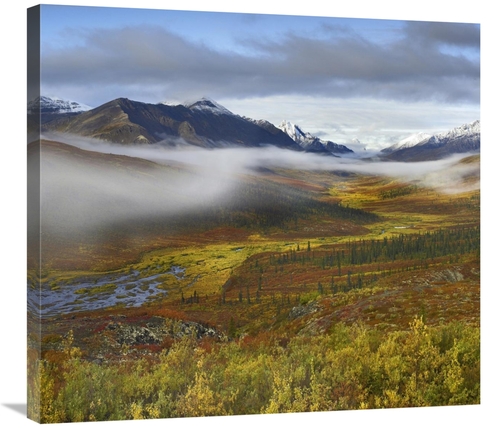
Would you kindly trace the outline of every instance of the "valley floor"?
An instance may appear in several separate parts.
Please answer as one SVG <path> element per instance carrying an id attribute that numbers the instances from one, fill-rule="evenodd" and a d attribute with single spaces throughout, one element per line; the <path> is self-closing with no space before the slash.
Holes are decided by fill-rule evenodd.
<path id="1" fill-rule="evenodd" d="M 39 330 L 36 304 L 28 315 L 29 418 L 45 422 L 58 422 L 179 417 L 469 404 L 480 403 L 480 253 L 479 190 L 445 193 L 412 183 L 371 176 L 275 170 L 262 175 L 271 196 L 275 185 L 309 192 L 318 203 L 314 207 L 296 204 L 297 215 L 279 214 L 280 224 L 271 224 L 267 206 L 256 212 L 238 205 L 223 221 L 168 234 L 158 225 L 150 233 L 130 236 L 127 247 L 121 245 L 122 236 L 100 247 L 89 240 L 76 246 L 56 240 L 49 242 L 49 253 L 64 247 L 64 258 L 53 259 L 52 267 L 41 280 L 46 310 Z M 30 277 L 36 300 L 36 275 Z"/>

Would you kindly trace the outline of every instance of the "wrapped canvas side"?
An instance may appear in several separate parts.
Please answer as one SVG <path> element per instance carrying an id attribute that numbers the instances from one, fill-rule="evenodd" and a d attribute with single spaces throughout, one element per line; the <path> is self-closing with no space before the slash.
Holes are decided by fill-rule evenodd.
<path id="1" fill-rule="evenodd" d="M 40 422 L 41 401 L 40 380 L 42 370 L 41 363 L 41 310 L 40 306 L 41 250 L 40 191 L 40 104 L 38 101 L 40 93 L 40 5 L 27 10 L 27 147 L 27 336 L 27 408 L 28 418 Z"/>

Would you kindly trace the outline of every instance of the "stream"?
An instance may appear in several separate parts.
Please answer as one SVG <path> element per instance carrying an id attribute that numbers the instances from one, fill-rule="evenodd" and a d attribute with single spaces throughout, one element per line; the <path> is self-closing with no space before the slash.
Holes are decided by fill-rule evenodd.
<path id="1" fill-rule="evenodd" d="M 49 317 L 76 312 L 102 309 L 119 304 L 128 307 L 139 307 L 147 301 L 169 291 L 157 287 L 163 283 L 162 278 L 168 275 L 172 275 L 179 281 L 184 279 L 185 269 L 179 266 L 173 266 L 167 271 L 147 276 L 141 276 L 141 271 L 135 270 L 127 273 L 115 274 L 106 274 L 97 278 L 79 278 L 69 281 L 63 281 L 59 284 L 42 284 L 41 290 L 34 290 L 28 283 L 28 294 L 27 299 L 29 311 L 41 317 Z"/>

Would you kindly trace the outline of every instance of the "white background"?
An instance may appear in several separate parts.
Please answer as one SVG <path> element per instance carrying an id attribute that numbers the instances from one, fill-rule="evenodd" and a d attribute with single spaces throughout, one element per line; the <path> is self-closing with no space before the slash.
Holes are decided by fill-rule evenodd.
<path id="1" fill-rule="evenodd" d="M 482 251 L 481 256 L 482 390 L 481 405 L 418 409 L 372 410 L 284 415 L 267 415 L 143 421 L 106 422 L 106 427 L 151 427 L 168 425 L 174 427 L 224 427 L 265 425 L 310 425 L 325 424 L 339 426 L 400 427 L 437 427 L 441 425 L 457 427 L 498 427 L 499 419 L 497 409 L 500 401 L 497 346 L 499 318 L 496 314 L 499 303 L 499 283 L 496 272 L 498 249 L 494 242 L 498 237 L 496 221 L 498 192 L 495 174 L 499 140 L 498 124 L 499 74 L 498 64 L 499 18 L 495 2 L 488 0 L 477 0 L 473 2 L 460 2 L 448 0 L 421 0 L 417 2 L 408 2 L 384 0 L 371 1 L 351 0 L 344 2 L 317 0 L 294 2 L 252 0 L 249 4 L 223 0 L 199 1 L 183 0 L 182 2 L 141 0 L 85 1 L 51 1 L 50 4 L 127 7 L 307 15 L 367 18 L 473 22 L 481 24 L 481 203 Z M 1 226 L 0 287 L 3 292 L 0 302 L 1 307 L 0 352 L 0 424 L 5 427 L 35 426 L 35 422 L 26 419 L 26 175 L 26 9 L 38 3 L 20 0 L 4 3 L 1 16 L 1 76 L 2 88 L 0 100 L 1 115 L 0 146 Z M 104 423 L 94 422 L 85 425 L 100 426 Z"/>

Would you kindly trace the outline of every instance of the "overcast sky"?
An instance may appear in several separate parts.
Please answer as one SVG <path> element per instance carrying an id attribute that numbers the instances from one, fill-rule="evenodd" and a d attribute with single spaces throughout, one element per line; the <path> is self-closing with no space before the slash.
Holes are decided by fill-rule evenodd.
<path id="1" fill-rule="evenodd" d="M 365 146 L 372 149 L 383 148 L 418 132 L 442 132 L 480 118 L 480 26 L 473 23 L 450 23 L 229 13 L 193 12 L 44 5 L 42 11 L 42 94 L 76 101 L 95 107 L 118 97 L 153 103 L 181 103 L 209 96 L 235 113 L 257 119 L 266 119 L 277 125 L 285 119 L 322 138 L 347 145 L 356 151 Z M 357 138 L 362 144 L 351 143 Z"/>

